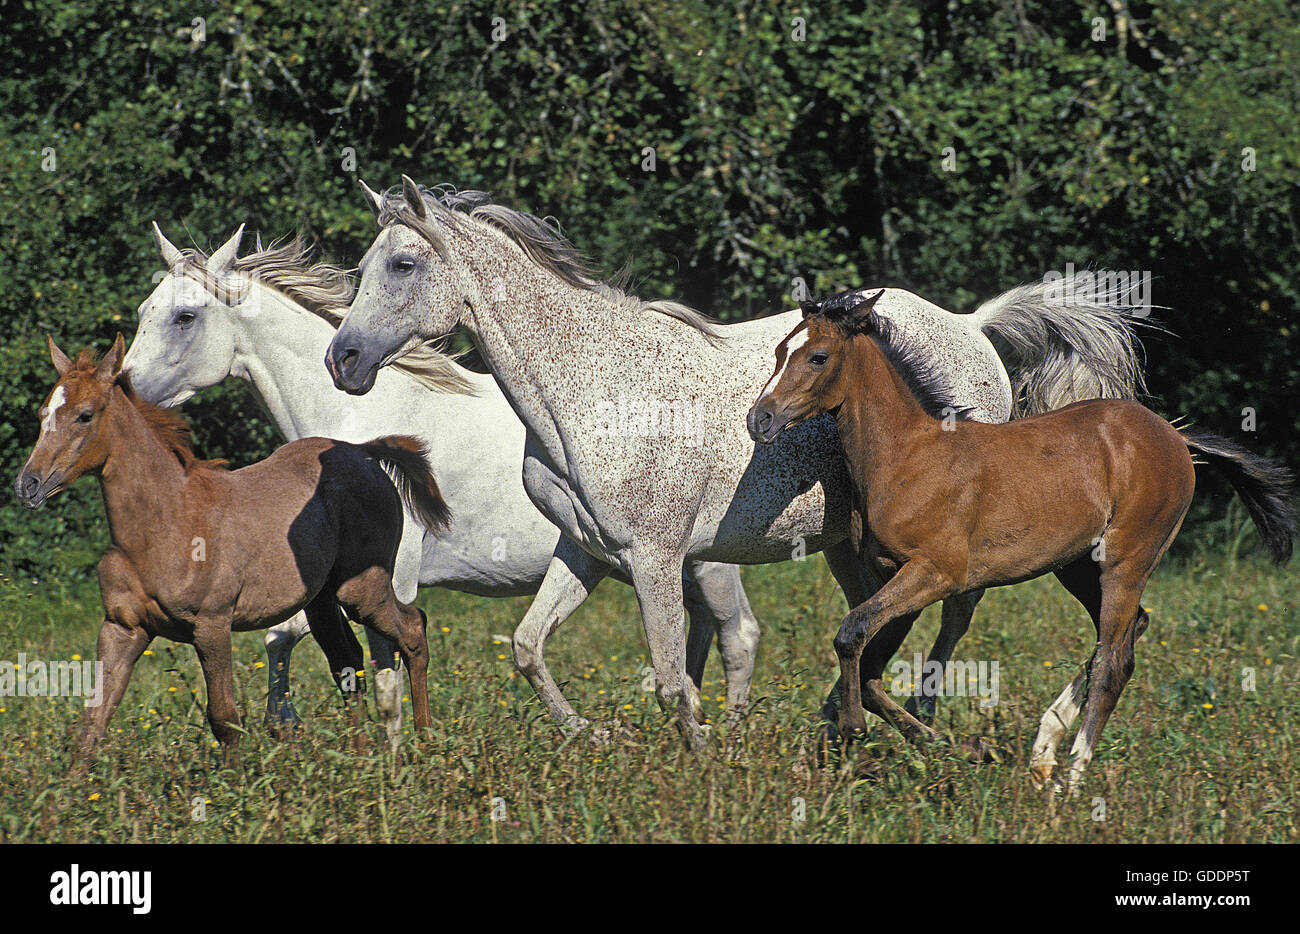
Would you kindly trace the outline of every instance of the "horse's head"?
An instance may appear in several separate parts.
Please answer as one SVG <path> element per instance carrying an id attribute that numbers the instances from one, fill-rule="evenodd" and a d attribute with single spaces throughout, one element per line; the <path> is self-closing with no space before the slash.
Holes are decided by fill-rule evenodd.
<path id="1" fill-rule="evenodd" d="M 137 393 L 146 400 L 167 407 L 178 405 L 202 389 L 219 383 L 230 374 L 235 361 L 237 328 L 234 310 L 249 293 L 247 278 L 233 272 L 244 225 L 205 262 L 195 255 L 188 256 L 168 241 L 154 222 L 153 235 L 168 269 L 150 296 L 138 307 L 139 325 L 123 365 Z"/>
<path id="2" fill-rule="evenodd" d="M 457 252 L 462 224 L 458 216 L 404 175 L 400 192 L 393 188 L 381 195 L 362 184 L 362 188 L 382 230 L 359 263 L 360 283 L 350 308 L 328 350 L 325 362 L 337 388 L 353 394 L 364 394 L 372 388 L 379 369 L 423 343 L 451 332 L 460 322 L 474 283 Z"/>
<path id="3" fill-rule="evenodd" d="M 125 348 L 123 336 L 119 333 L 109 352 L 97 364 L 89 350 L 83 352 L 74 362 L 46 335 L 52 361 L 60 377 L 39 410 L 40 432 L 37 442 L 14 483 L 18 501 L 31 509 L 39 506 L 87 472 L 101 467 L 108 455 L 108 440 L 104 425 L 104 416 L 115 384 L 121 371 Z"/>
<path id="4" fill-rule="evenodd" d="M 776 347 L 776 364 L 774 373 L 747 414 L 747 427 L 752 439 L 769 444 L 786 428 L 823 412 L 836 410 L 845 400 L 849 370 L 844 364 L 848 343 L 856 334 L 869 332 L 874 326 L 871 308 L 883 293 L 883 289 L 863 300 L 857 292 L 844 293 L 820 303 L 806 302 L 801 304 L 805 319 Z"/>

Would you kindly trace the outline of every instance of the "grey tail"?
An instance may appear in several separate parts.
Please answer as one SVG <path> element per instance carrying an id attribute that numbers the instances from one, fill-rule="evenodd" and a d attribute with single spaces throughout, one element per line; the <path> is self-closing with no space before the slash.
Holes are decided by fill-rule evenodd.
<path id="1" fill-rule="evenodd" d="M 1136 325 L 1155 326 L 1145 316 L 1150 308 L 1128 303 L 1128 292 L 1104 281 L 1104 288 L 1085 288 L 1078 274 L 1069 278 L 1020 285 L 984 303 L 973 314 L 982 332 L 991 340 L 1008 371 L 1013 386 L 1015 418 L 1037 414 L 1090 398 L 1136 399 L 1145 390 Z"/>

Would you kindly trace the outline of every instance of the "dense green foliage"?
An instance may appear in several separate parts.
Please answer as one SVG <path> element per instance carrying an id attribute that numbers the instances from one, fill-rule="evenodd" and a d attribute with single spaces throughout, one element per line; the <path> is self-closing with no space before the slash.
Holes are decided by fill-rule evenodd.
<path id="1" fill-rule="evenodd" d="M 355 263 L 373 233 L 355 178 L 383 188 L 405 171 L 421 181 L 490 189 L 512 205 L 559 217 L 574 240 L 612 269 L 629 260 L 643 296 L 678 296 L 725 320 L 788 306 L 795 276 L 818 292 L 854 284 L 897 284 L 957 309 L 1066 265 L 1152 271 L 1160 315 L 1177 336 L 1148 340 L 1151 385 L 1165 414 L 1186 413 L 1259 449 L 1300 461 L 1293 413 L 1298 379 L 1296 173 L 1300 163 L 1300 14 L 1290 0 L 1155 0 L 1118 19 L 1107 2 L 1020 3 L 1003 0 L 826 0 L 794 6 L 690 0 L 515 0 L 450 4 L 351 0 L 169 4 L 139 0 L 0 0 L 0 408 L 0 475 L 12 479 L 36 436 L 35 411 L 52 378 L 42 339 L 50 331 L 70 350 L 127 332 L 159 266 L 146 225 L 158 218 L 176 241 L 214 248 L 242 220 L 269 238 L 301 228 L 334 260 Z M 0 568 L 72 575 L 88 567 L 103 536 L 92 483 L 82 484 L 36 516 L 0 500 Z M 215 389 L 190 405 L 203 454 L 245 461 L 268 452 L 275 439 L 240 387 Z M 1258 410 L 1258 432 L 1241 433 L 1242 408 Z M 645 148 L 654 148 L 655 172 L 642 170 Z"/>

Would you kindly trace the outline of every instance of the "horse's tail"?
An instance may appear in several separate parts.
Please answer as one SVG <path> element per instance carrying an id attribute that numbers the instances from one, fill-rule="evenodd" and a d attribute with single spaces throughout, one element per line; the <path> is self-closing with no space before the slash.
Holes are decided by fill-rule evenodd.
<path id="1" fill-rule="evenodd" d="M 1245 504 L 1248 512 L 1269 549 L 1275 562 L 1284 566 L 1291 556 L 1295 530 L 1296 514 L 1292 486 L 1294 479 L 1292 472 L 1276 461 L 1251 453 L 1233 442 L 1211 433 L 1185 428 L 1179 431 L 1189 449 L 1202 456 L 1225 475 Z"/>
<path id="2" fill-rule="evenodd" d="M 981 330 L 994 345 L 1008 371 L 1013 386 L 1015 418 L 1041 413 L 1084 399 L 1097 398 L 1133 399 L 1145 390 L 1135 323 L 1141 320 L 1121 289 L 1106 284 L 1103 289 L 1084 288 L 1082 279 L 1068 278 L 1020 285 L 984 303 L 972 315 Z"/>
<path id="3" fill-rule="evenodd" d="M 419 439 L 404 435 L 389 435 L 358 446 L 367 453 L 379 460 L 387 467 L 403 503 L 425 528 L 435 531 L 448 528 L 452 513 L 440 492 L 427 459 L 427 447 Z"/>

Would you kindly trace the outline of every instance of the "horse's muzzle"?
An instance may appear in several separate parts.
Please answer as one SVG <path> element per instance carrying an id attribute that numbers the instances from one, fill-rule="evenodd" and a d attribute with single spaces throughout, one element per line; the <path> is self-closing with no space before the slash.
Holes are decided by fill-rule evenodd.
<path id="1" fill-rule="evenodd" d="M 39 476 L 30 470 L 24 469 L 17 477 L 14 486 L 15 495 L 20 504 L 28 508 L 35 509 L 41 505 L 48 499 L 50 492 L 58 487 L 59 477 L 51 477 L 42 482 Z"/>
<path id="2" fill-rule="evenodd" d="M 762 404 L 756 404 L 747 412 L 746 425 L 751 438 L 755 441 L 764 444 L 771 443 L 779 433 L 783 426 L 779 425 L 773 413 Z"/>
<path id="3" fill-rule="evenodd" d="M 374 385 L 378 368 L 372 364 L 367 366 L 363 362 L 363 354 L 359 348 L 352 346 L 342 346 L 335 342 L 330 345 L 325 358 L 325 365 L 331 376 L 336 388 L 354 395 L 362 395 L 368 392 Z"/>

